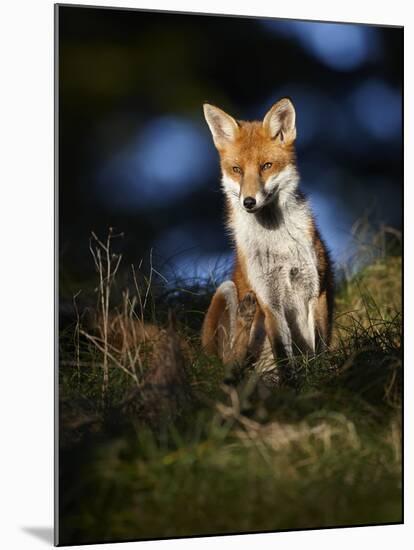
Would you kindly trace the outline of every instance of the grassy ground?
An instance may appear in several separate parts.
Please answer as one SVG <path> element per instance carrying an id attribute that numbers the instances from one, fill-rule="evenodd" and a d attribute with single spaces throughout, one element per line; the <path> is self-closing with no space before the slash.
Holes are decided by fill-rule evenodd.
<path id="1" fill-rule="evenodd" d="M 375 256 L 357 274 L 340 283 L 337 294 L 334 342 L 331 352 L 296 365 L 290 384 L 269 391 L 249 372 L 237 387 L 224 386 L 222 364 L 200 353 L 199 329 L 210 291 L 201 288 L 161 294 L 142 303 L 146 293 L 135 279 L 133 286 L 139 295 L 134 303 L 132 293 L 117 298 L 116 280 L 101 273 L 101 292 L 113 292 L 107 311 L 113 311 L 114 302 L 119 304 L 118 314 L 131 320 L 138 309 L 146 319 L 166 327 L 169 308 L 175 312 L 174 328 L 161 333 L 159 345 L 139 346 L 137 355 L 111 343 L 104 347 L 105 334 L 94 335 L 86 318 L 66 325 L 61 334 L 60 375 L 61 417 L 60 544 L 212 534 L 398 522 L 402 521 L 401 454 L 401 258 L 396 248 Z M 167 363 L 171 348 L 179 359 L 179 383 L 155 391 L 150 373 Z M 106 301 L 98 302 L 98 311 L 105 314 Z M 170 347 L 171 333 L 179 335 Z M 108 384 L 103 383 L 105 368 L 108 374 Z"/>

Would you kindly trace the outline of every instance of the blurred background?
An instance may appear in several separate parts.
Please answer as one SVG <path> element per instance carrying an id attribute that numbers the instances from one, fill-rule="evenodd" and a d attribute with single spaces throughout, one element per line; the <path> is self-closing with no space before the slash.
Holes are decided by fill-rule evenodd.
<path id="1" fill-rule="evenodd" d="M 88 245 L 91 229 L 104 238 L 110 226 L 125 236 L 117 243 L 127 265 L 143 263 L 144 269 L 150 260 L 167 281 L 223 278 L 231 267 L 231 245 L 223 227 L 224 203 L 219 184 L 219 161 L 201 110 L 204 101 L 212 102 L 239 119 L 261 119 L 273 103 L 282 96 L 289 95 L 297 108 L 297 151 L 303 189 L 308 195 L 325 239 L 339 265 L 349 253 L 351 229 L 357 220 L 367 216 L 373 224 L 383 223 L 402 229 L 402 57 L 403 35 L 402 28 L 151 12 L 63 6 L 59 8 L 59 195 L 60 293 L 69 297 L 94 273 Z"/>

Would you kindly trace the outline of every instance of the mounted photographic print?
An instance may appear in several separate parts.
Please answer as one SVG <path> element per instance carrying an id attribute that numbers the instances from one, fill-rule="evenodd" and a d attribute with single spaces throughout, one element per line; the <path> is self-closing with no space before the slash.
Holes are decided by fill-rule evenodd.
<path id="1" fill-rule="evenodd" d="M 402 155 L 403 27 L 60 5 L 56 7 L 57 360 L 56 365 L 56 544 L 66 545 L 402 523 L 402 227 L 403 171 Z"/>

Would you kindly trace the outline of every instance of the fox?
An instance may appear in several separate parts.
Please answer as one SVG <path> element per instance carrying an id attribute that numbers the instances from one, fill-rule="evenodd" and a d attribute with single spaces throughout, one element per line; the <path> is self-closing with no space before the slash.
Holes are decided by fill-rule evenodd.
<path id="1" fill-rule="evenodd" d="M 314 354 L 329 348 L 332 332 L 334 293 L 333 265 L 326 245 L 322 238 L 308 200 L 299 188 L 300 178 L 296 160 L 296 113 L 292 99 L 285 97 L 274 103 L 261 121 L 249 121 L 237 120 L 216 106 L 207 103 L 203 105 L 204 115 L 219 156 L 221 171 L 221 187 L 224 192 L 226 209 L 226 224 L 231 236 L 235 251 L 234 269 L 231 279 L 223 282 L 213 295 L 202 325 L 201 339 L 203 348 L 207 354 L 216 355 L 228 366 L 251 362 L 263 370 L 275 368 L 280 360 L 291 360 L 299 354 Z"/>

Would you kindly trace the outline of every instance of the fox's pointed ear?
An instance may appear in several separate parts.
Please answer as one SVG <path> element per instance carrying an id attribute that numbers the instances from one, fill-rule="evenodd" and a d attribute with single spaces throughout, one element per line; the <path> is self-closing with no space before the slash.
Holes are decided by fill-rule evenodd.
<path id="1" fill-rule="evenodd" d="M 263 126 L 268 133 L 269 136 L 273 139 L 277 138 L 283 143 L 289 144 L 295 140 L 296 136 L 296 124 L 295 126 L 296 116 L 295 110 L 292 101 L 287 98 L 283 98 L 273 105 L 271 109 L 266 114 L 263 121 Z"/>
<path id="2" fill-rule="evenodd" d="M 217 148 L 220 149 L 230 142 L 234 141 L 239 131 L 239 126 L 235 119 L 220 109 L 207 103 L 203 105 L 205 118 L 212 134 L 214 142 Z"/>

